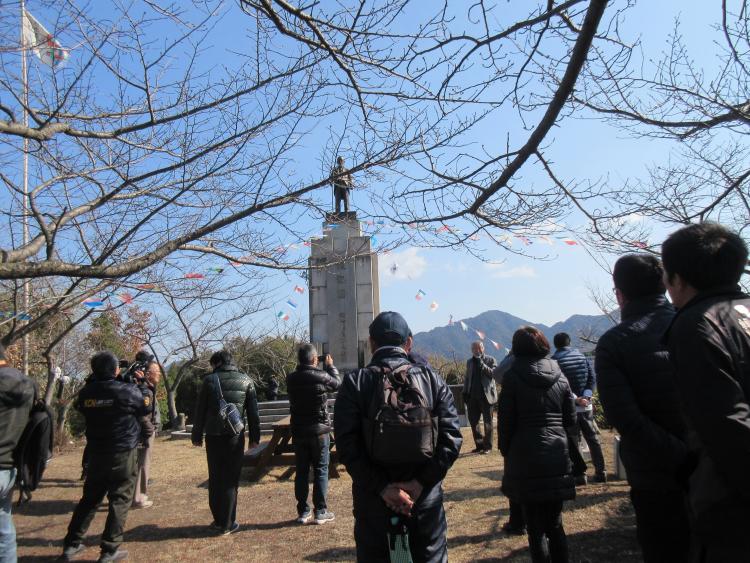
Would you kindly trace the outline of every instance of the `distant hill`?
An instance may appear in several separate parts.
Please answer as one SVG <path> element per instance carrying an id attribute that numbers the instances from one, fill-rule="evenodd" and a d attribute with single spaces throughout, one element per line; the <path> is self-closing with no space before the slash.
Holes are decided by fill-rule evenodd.
<path id="1" fill-rule="evenodd" d="M 500 357 L 505 356 L 506 350 L 495 350 L 489 340 L 491 339 L 506 347 L 510 347 L 513 333 L 521 326 L 532 325 L 542 330 L 552 344 L 553 335 L 562 331 L 570 334 L 574 346 L 586 351 L 593 349 L 594 345 L 581 339 L 581 335 L 596 338 L 613 325 L 606 315 L 574 315 L 566 320 L 550 326 L 530 322 L 502 311 L 492 310 L 462 321 L 471 328 L 465 331 L 461 328 L 459 320 L 455 320 L 452 326 L 438 327 L 426 332 L 421 332 L 414 335 L 415 349 L 424 354 L 438 354 L 451 358 L 455 355 L 458 359 L 469 357 L 471 342 L 479 339 L 473 329 L 486 333 L 485 346 L 488 353 Z"/>

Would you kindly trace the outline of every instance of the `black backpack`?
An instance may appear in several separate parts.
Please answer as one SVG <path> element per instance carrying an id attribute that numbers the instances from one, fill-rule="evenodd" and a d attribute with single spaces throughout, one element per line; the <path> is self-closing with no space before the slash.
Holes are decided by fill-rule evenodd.
<path id="1" fill-rule="evenodd" d="M 31 499 L 31 492 L 37 489 L 48 461 L 52 456 L 54 434 L 52 413 L 42 399 L 33 404 L 28 421 L 13 454 L 17 474 L 16 483 L 19 489 L 18 505 Z"/>
<path id="2" fill-rule="evenodd" d="M 365 421 L 365 441 L 370 458 L 378 464 L 387 465 L 418 464 L 424 463 L 433 457 L 437 441 L 437 418 L 432 417 L 431 407 L 421 389 L 414 383 L 412 371 L 422 369 L 415 365 L 405 364 L 393 370 L 385 366 L 373 366 L 365 368 L 379 377 L 371 404 L 369 416 Z"/>

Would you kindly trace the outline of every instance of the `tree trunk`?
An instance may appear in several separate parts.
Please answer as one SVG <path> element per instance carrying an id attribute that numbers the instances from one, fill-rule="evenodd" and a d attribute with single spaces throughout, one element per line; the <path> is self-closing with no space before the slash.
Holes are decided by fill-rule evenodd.
<path id="1" fill-rule="evenodd" d="M 47 368 L 47 384 L 44 397 L 45 406 L 51 406 L 54 392 L 55 372 L 55 356 L 51 353 L 45 353 L 44 355 L 46 360 Z"/>
<path id="2" fill-rule="evenodd" d="M 176 403 L 175 399 L 176 395 L 176 388 L 170 388 L 170 386 L 164 385 L 167 391 L 167 395 L 168 415 L 169 419 L 170 427 L 174 427 L 174 422 L 177 418 L 178 415 L 176 407 Z"/>
<path id="3" fill-rule="evenodd" d="M 65 424 L 69 410 L 73 403 L 73 400 L 64 401 L 57 401 L 56 418 L 55 441 L 58 447 L 63 447 L 67 441 L 68 435 Z"/>

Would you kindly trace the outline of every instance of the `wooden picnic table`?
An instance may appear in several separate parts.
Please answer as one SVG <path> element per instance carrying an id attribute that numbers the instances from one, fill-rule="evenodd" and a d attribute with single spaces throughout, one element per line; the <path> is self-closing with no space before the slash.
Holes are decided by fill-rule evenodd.
<path id="1" fill-rule="evenodd" d="M 245 453 L 242 466 L 254 468 L 250 476 L 250 480 L 258 480 L 271 466 L 287 466 L 291 468 L 289 474 L 293 473 L 295 465 L 294 447 L 292 443 L 291 422 L 291 415 L 286 417 L 272 424 L 273 432 L 270 440 Z M 335 453 L 332 450 L 329 463 L 329 476 L 338 477 L 335 461 Z"/>

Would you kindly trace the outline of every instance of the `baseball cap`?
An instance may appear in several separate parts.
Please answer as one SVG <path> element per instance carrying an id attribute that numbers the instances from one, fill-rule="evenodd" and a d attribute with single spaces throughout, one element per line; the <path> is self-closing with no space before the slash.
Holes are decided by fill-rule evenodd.
<path id="1" fill-rule="evenodd" d="M 387 311 L 379 313 L 372 322 L 369 327 L 369 333 L 372 338 L 380 344 L 393 345 L 399 345 L 404 343 L 411 334 L 411 331 L 405 319 L 399 313 L 391 311 Z"/>

